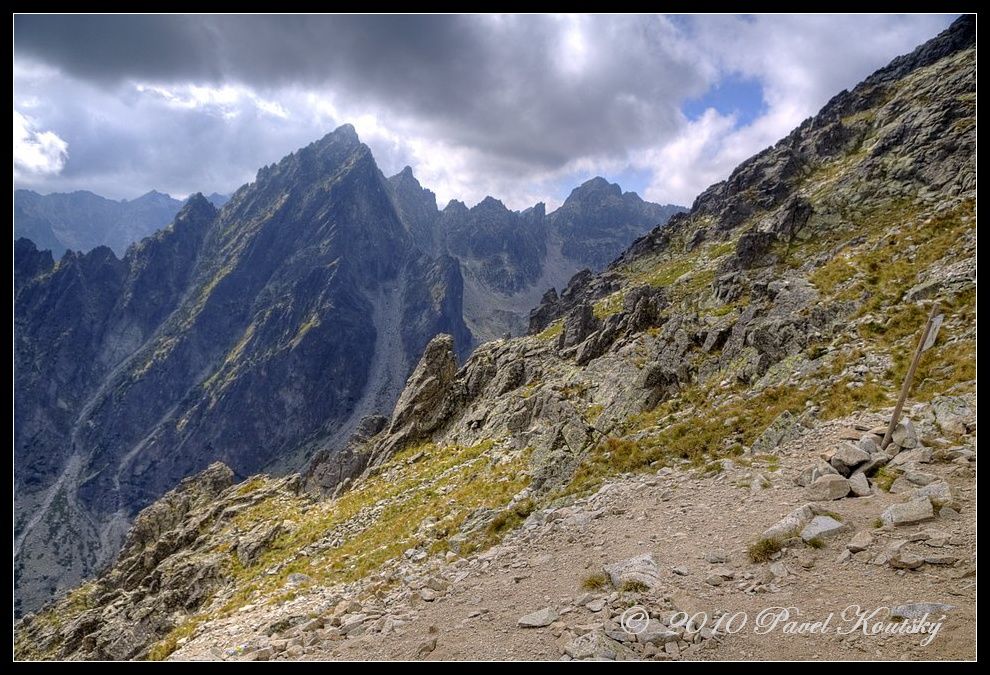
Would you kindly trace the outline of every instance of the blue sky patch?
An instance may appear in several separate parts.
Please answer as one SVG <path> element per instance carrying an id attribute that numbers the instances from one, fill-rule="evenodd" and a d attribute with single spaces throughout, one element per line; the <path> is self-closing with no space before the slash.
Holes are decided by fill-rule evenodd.
<path id="1" fill-rule="evenodd" d="M 687 101 L 682 106 L 683 113 L 692 121 L 701 117 L 706 109 L 713 108 L 723 115 L 737 114 L 737 126 L 746 126 L 762 114 L 766 108 L 763 98 L 763 90 L 761 85 L 756 79 L 743 77 L 736 74 L 729 74 L 724 77 L 701 96 Z"/>

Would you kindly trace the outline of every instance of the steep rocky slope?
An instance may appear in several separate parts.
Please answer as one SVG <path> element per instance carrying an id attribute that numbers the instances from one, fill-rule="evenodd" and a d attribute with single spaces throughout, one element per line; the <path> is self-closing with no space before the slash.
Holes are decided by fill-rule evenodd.
<path id="1" fill-rule="evenodd" d="M 485 343 L 458 369 L 455 338 L 432 339 L 389 418 L 365 418 L 351 439 L 322 452 L 302 476 L 280 479 L 258 476 L 228 488 L 229 471 L 217 465 L 142 513 L 115 567 L 17 626 L 17 655 L 26 658 L 233 658 L 497 656 L 556 658 L 864 657 L 972 658 L 975 558 L 975 21 L 964 16 L 946 32 L 831 100 L 819 114 L 698 197 L 691 211 L 637 241 L 600 275 L 579 275 L 560 295 L 548 293 L 532 317 L 533 335 Z M 937 602 L 929 611 L 953 615 L 932 651 L 894 637 L 794 642 L 713 633 L 676 625 L 672 610 L 730 610 L 794 604 L 824 611 L 843 610 L 838 598 L 888 605 Z M 945 321 L 917 371 L 908 417 L 887 449 L 873 432 L 888 419 L 921 326 L 936 299 Z M 625 608 L 642 603 L 655 620 L 643 638 L 618 629 Z M 46 263 L 35 254 L 26 258 L 24 275 Z"/>

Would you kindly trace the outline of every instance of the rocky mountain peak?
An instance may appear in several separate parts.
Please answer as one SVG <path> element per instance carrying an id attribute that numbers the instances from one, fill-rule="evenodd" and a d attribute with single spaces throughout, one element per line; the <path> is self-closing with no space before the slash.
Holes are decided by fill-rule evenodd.
<path id="1" fill-rule="evenodd" d="M 471 209 L 482 212 L 501 213 L 509 211 L 502 201 L 492 196 L 487 196 Z"/>
<path id="2" fill-rule="evenodd" d="M 456 199 L 451 199 L 443 209 L 443 213 L 448 214 L 462 214 L 470 211 L 464 202 Z"/>
<path id="3" fill-rule="evenodd" d="M 131 201 L 136 202 L 156 202 L 158 203 L 175 201 L 169 194 L 160 192 L 154 189 L 153 189 Z"/>
<path id="4" fill-rule="evenodd" d="M 218 211 L 212 202 L 201 193 L 197 192 L 190 196 L 184 204 L 182 208 L 177 214 L 175 220 L 176 224 L 183 222 L 209 220 L 215 217 Z"/>
<path id="5" fill-rule="evenodd" d="M 593 204 L 598 204 L 609 198 L 621 198 L 623 193 L 621 187 L 617 184 L 611 183 L 602 177 L 594 177 L 572 190 L 565 203 L 574 202 Z"/>

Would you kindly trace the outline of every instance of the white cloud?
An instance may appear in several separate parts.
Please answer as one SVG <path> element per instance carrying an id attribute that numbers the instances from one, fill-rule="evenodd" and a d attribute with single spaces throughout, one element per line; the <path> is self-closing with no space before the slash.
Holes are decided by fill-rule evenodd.
<path id="1" fill-rule="evenodd" d="M 644 193 L 647 199 L 688 204 L 706 187 L 725 178 L 739 163 L 779 140 L 820 108 L 843 88 L 850 88 L 893 57 L 906 52 L 939 32 L 948 20 L 943 16 L 792 16 L 774 15 L 752 17 L 718 16 L 699 19 L 694 26 L 694 47 L 709 60 L 720 78 L 732 74 L 757 81 L 762 87 L 766 111 L 747 125 L 739 126 L 733 116 L 724 116 L 710 109 L 700 119 L 686 123 L 676 134 L 634 154 L 633 165 L 653 171 L 653 177 Z"/>
<path id="2" fill-rule="evenodd" d="M 251 106 L 268 115 L 285 119 L 290 114 L 279 102 L 263 98 L 247 87 L 228 85 L 218 87 L 202 86 L 192 84 L 168 87 L 147 83 L 138 83 L 134 87 L 139 93 L 158 97 L 171 107 L 187 110 L 199 110 L 229 119 L 238 116 L 244 106 Z"/>
<path id="3" fill-rule="evenodd" d="M 632 176 L 647 199 L 689 204 L 700 191 L 726 176 L 741 161 L 778 140 L 838 92 L 938 32 L 950 20 L 943 16 L 829 16 L 688 17 L 536 16 L 465 17 L 434 39 L 412 40 L 404 30 L 393 33 L 390 40 L 342 42 L 324 58 L 306 41 L 308 35 L 324 45 L 328 37 L 296 28 L 289 32 L 299 44 L 269 40 L 266 47 L 290 45 L 294 61 L 210 58 L 219 73 L 230 63 L 244 67 L 211 83 L 123 76 L 111 82 L 17 58 L 15 65 L 16 106 L 37 122 L 25 133 L 32 146 L 34 165 L 59 167 L 65 163 L 61 138 L 39 129 L 56 129 L 73 143 L 73 162 L 58 175 L 20 172 L 18 183 L 46 190 L 90 189 L 112 197 L 132 197 L 152 188 L 177 193 L 231 191 L 254 176 L 256 170 L 349 121 L 388 175 L 409 164 L 423 185 L 436 192 L 441 207 L 452 197 L 471 205 L 492 194 L 514 209 L 542 201 L 553 209 L 577 183 L 597 174 Z M 760 84 L 766 109 L 746 125 L 726 110 L 709 110 L 696 120 L 686 119 L 680 107 L 728 76 Z M 229 52 L 245 57 L 257 50 Z M 297 78 L 300 67 L 311 75 Z"/>
<path id="4" fill-rule="evenodd" d="M 24 174 L 45 175 L 57 174 L 61 172 L 68 158 L 68 143 L 51 130 L 40 131 L 33 120 L 14 109 L 13 114 L 13 153 L 15 177 L 20 177 Z"/>

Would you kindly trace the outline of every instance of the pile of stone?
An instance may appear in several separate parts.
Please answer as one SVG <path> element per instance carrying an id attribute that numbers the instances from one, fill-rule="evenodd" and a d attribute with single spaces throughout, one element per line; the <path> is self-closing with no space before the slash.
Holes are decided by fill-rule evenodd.
<path id="1" fill-rule="evenodd" d="M 874 485 L 870 478 L 881 468 L 889 464 L 895 466 L 931 461 L 931 450 L 922 446 L 913 424 L 909 419 L 904 419 L 894 429 L 891 443 L 885 448 L 880 448 L 886 428 L 860 429 L 853 431 L 864 431 L 855 443 L 847 440 L 822 456 L 821 460 L 803 470 L 794 482 L 807 489 L 807 498 L 812 501 L 830 501 L 848 497 L 864 497 L 873 494 Z"/>

